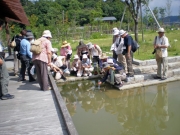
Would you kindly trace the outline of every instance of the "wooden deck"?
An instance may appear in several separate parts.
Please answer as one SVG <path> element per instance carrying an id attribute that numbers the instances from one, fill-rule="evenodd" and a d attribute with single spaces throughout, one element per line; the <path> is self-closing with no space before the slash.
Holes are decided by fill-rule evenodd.
<path id="1" fill-rule="evenodd" d="M 40 91 L 39 84 L 38 86 L 37 82 L 33 83 L 27 82 L 29 81 L 23 82 L 19 82 L 17 81 L 17 77 L 11 76 L 10 75 L 9 89 L 9 93 L 15 95 L 15 98 L 10 100 L 0 100 L 0 135 L 16 135 L 14 134 L 23 135 L 29 135 L 27 134 L 34 135 L 68 135 L 68 132 L 63 118 L 60 110 L 57 104 L 54 93 L 53 91 Z"/>

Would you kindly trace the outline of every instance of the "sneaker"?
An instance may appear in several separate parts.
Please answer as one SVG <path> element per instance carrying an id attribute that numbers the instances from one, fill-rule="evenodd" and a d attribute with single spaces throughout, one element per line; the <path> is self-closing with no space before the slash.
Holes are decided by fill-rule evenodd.
<path id="1" fill-rule="evenodd" d="M 154 79 L 161 79 L 161 77 L 160 77 L 156 75 L 155 77 L 154 75 Z"/>
<path id="2" fill-rule="evenodd" d="M 128 74 L 130 73 L 126 74 L 128 78 L 129 77 L 134 77 L 134 75 L 132 74 Z"/>
<path id="3" fill-rule="evenodd" d="M 7 94 L 3 96 L 0 98 L 3 100 L 13 99 L 14 97 L 14 95 Z"/>
<path id="4" fill-rule="evenodd" d="M 167 78 L 166 77 L 162 77 L 161 80 L 166 80 Z"/>
<path id="5" fill-rule="evenodd" d="M 92 73 L 89 73 L 89 76 L 92 76 Z"/>
<path id="6" fill-rule="evenodd" d="M 87 77 L 87 74 L 83 74 L 84 77 Z"/>

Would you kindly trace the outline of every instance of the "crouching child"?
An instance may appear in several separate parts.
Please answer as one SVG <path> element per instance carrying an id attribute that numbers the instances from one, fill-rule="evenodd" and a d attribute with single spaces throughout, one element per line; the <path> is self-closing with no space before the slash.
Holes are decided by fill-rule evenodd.
<path id="1" fill-rule="evenodd" d="M 71 73 L 74 74 L 74 73 L 78 76 L 76 77 L 81 77 L 82 75 L 81 61 L 78 56 L 79 55 L 74 55 L 74 59 L 71 66 L 72 70 L 71 68 Z"/>

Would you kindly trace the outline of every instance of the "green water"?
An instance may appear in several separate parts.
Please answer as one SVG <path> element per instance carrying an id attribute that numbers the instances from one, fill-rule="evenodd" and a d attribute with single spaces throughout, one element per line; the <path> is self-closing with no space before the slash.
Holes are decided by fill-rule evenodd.
<path id="1" fill-rule="evenodd" d="M 98 81 L 90 80 L 89 81 L 85 81 L 73 83 L 68 83 L 64 85 L 59 86 L 60 92 L 66 103 L 66 105 L 69 111 L 79 135 L 180 135 L 180 81 L 164 84 L 122 91 L 118 91 L 108 84 L 102 85 L 99 90 L 96 85 Z"/>

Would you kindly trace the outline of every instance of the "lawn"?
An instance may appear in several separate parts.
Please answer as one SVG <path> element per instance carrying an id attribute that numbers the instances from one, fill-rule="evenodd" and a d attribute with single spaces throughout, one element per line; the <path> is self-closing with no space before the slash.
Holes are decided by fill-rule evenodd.
<path id="1" fill-rule="evenodd" d="M 139 41 L 140 47 L 138 51 L 134 53 L 134 57 L 135 59 L 144 60 L 151 59 L 155 58 L 153 54 L 152 55 L 153 49 L 153 42 L 154 38 L 157 34 L 156 32 L 148 31 L 144 33 L 144 41 L 142 41 L 142 36 L 143 35 L 139 34 Z M 165 35 L 168 37 L 171 47 L 168 48 L 169 57 L 170 56 L 175 56 L 180 55 L 180 48 L 179 43 L 180 45 L 180 38 L 179 40 L 180 34 L 180 30 L 170 30 L 165 33 Z M 84 43 L 93 42 L 91 43 L 96 44 L 100 46 L 103 52 L 110 52 L 110 48 L 112 44 L 112 36 L 108 36 L 107 38 L 99 39 L 84 40 Z M 79 41 L 67 41 L 71 43 L 71 46 L 73 50 L 73 56 L 76 52 L 76 46 L 77 46 Z M 59 49 L 61 45 L 57 43 L 53 43 L 53 44 L 54 49 L 55 47 Z"/>

